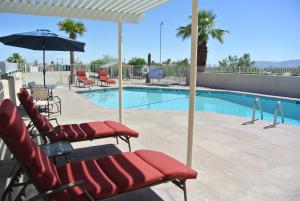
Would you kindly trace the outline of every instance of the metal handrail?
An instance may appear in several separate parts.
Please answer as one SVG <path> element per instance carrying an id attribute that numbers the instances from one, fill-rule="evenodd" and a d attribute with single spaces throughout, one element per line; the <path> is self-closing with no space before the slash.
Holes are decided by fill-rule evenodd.
<path id="1" fill-rule="evenodd" d="M 261 120 L 263 120 L 263 109 L 260 98 L 256 98 L 253 105 L 252 110 L 253 108 L 252 115 L 252 121 L 250 122 L 254 123 L 256 115 L 256 107 L 258 104 L 258 106 L 260 110 L 261 116 Z"/>
<path id="2" fill-rule="evenodd" d="M 277 123 L 278 110 L 280 110 L 282 119 L 282 123 L 284 123 L 284 115 L 282 103 L 281 101 L 278 101 L 275 108 L 274 116 L 273 127 L 275 127 Z"/>

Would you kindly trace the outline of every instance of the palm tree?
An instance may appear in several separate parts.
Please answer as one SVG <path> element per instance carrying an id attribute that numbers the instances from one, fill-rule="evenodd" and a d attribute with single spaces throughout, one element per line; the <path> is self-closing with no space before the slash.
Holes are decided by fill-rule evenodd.
<path id="1" fill-rule="evenodd" d="M 12 56 L 11 56 L 7 58 L 7 62 L 13 63 L 17 63 L 20 64 L 25 63 L 25 59 L 23 59 L 21 55 L 18 53 L 13 53 Z"/>
<path id="2" fill-rule="evenodd" d="M 85 31 L 86 33 L 86 28 L 82 22 L 76 22 L 70 19 L 65 19 L 65 20 L 58 23 L 59 29 L 60 31 L 64 31 L 69 34 L 69 38 L 76 40 L 77 36 L 78 35 L 82 36 Z M 70 53 L 70 63 L 71 67 L 70 69 L 71 79 L 71 83 L 74 83 L 74 73 L 74 53 L 72 50 Z"/>
<path id="3" fill-rule="evenodd" d="M 216 16 L 212 10 L 200 10 L 198 13 L 198 38 L 197 57 L 197 61 L 198 71 L 200 72 L 204 72 L 205 70 L 208 49 L 207 48 L 207 43 L 210 37 L 214 38 L 212 39 L 216 39 L 220 42 L 223 43 L 224 39 L 224 35 L 230 31 L 222 29 L 216 28 L 214 28 Z M 191 35 L 191 24 L 187 24 L 189 25 L 179 27 L 177 30 L 177 37 L 181 37 L 183 40 L 189 38 Z"/>

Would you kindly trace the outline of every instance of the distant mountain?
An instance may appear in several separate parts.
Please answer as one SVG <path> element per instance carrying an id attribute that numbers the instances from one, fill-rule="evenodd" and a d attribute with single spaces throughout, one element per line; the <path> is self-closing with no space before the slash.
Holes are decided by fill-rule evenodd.
<path id="1" fill-rule="evenodd" d="M 269 61 L 255 61 L 255 67 L 260 68 L 279 68 L 290 67 L 288 68 L 296 67 L 300 67 L 300 59 L 296 60 L 288 60 L 279 62 Z"/>

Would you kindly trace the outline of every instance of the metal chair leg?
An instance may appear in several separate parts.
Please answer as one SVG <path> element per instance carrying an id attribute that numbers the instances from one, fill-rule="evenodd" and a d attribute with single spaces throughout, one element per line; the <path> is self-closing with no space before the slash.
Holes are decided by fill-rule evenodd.
<path id="1" fill-rule="evenodd" d="M 15 173 L 12 177 L 11 180 L 6 188 L 2 194 L 1 199 L 1 201 L 5 201 L 8 196 L 8 200 L 10 201 L 11 199 L 11 193 L 13 189 L 14 184 L 18 179 L 20 175 L 19 175 L 21 171 L 21 169 L 19 166 L 17 170 Z M 15 170 L 15 167 L 14 168 Z"/>
<path id="2" fill-rule="evenodd" d="M 128 146 L 130 152 L 131 152 L 131 148 L 130 139 L 129 137 L 126 137 L 126 139 Z"/>
<path id="3" fill-rule="evenodd" d="M 186 182 L 183 182 L 183 187 L 184 197 L 184 201 L 187 201 L 187 195 L 186 186 Z"/>

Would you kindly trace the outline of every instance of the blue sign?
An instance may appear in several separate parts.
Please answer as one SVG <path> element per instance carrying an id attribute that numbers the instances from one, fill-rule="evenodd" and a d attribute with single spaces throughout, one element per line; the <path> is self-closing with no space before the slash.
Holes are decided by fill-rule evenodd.
<path id="1" fill-rule="evenodd" d="M 163 68 L 159 67 L 156 67 L 152 66 L 149 68 L 149 71 L 148 75 L 149 73 L 149 78 L 152 79 L 162 79 L 163 77 Z"/>

